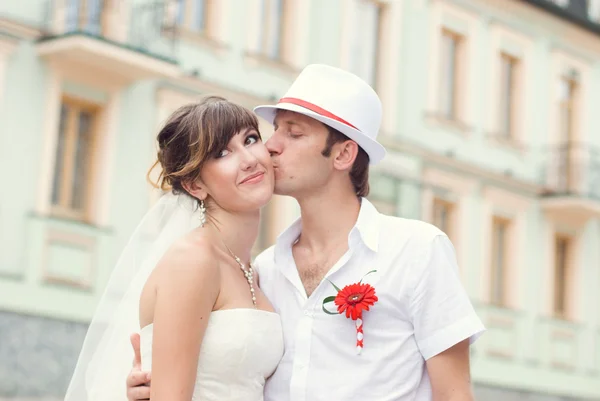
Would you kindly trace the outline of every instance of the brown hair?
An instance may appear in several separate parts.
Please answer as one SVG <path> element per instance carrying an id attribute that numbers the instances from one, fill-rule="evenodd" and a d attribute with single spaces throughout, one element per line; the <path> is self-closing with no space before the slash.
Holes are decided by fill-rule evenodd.
<path id="1" fill-rule="evenodd" d="M 219 155 L 222 150 L 226 148 L 232 137 L 242 130 L 253 129 L 260 135 L 257 118 L 252 112 L 219 96 L 207 96 L 199 102 L 182 106 L 170 115 L 157 137 L 158 146 L 157 159 L 148 172 L 148 179 L 156 187 L 164 191 L 171 190 L 174 194 L 186 193 L 182 183 L 192 182 L 198 178 L 202 167 L 206 161 Z M 158 180 L 154 183 L 150 177 L 152 172 L 158 166 L 162 167 Z"/>
<path id="2" fill-rule="evenodd" d="M 360 197 L 366 197 L 369 193 L 369 158 L 366 152 L 359 146 L 357 156 L 352 166 L 350 173 L 350 178 L 355 191 L 356 195 Z M 323 156 L 328 157 L 331 155 L 332 148 L 335 144 L 349 140 L 351 139 L 332 127 L 325 125 L 328 130 L 328 135 L 325 148 L 321 152 Z"/>

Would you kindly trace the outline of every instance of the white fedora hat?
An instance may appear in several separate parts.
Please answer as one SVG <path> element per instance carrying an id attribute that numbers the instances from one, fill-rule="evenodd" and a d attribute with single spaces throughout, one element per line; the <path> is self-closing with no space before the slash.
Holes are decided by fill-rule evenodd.
<path id="1" fill-rule="evenodd" d="M 382 107 L 380 99 L 374 90 L 362 79 L 347 71 L 326 65 L 312 64 L 303 69 L 284 96 L 279 101 L 276 105 L 267 105 L 257 106 L 253 111 L 259 116 L 273 124 L 277 110 L 287 110 L 299 113 L 315 119 L 337 130 L 356 142 L 369 156 L 370 164 L 376 164 L 384 158 L 386 150 L 376 139 L 380 127 L 382 115 Z"/>

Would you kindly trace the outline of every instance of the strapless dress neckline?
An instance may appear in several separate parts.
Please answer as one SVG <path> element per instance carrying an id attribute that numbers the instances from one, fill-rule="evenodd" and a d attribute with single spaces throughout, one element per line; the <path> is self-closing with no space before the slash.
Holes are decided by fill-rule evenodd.
<path id="1" fill-rule="evenodd" d="M 276 312 L 265 310 L 253 308 L 228 308 L 224 309 L 215 310 L 211 311 L 209 319 L 209 324 L 212 318 L 213 319 L 215 314 L 218 314 L 222 312 L 238 313 L 247 312 L 252 312 L 263 313 L 269 315 L 273 315 L 279 319 L 279 315 Z M 141 332 L 151 330 L 153 326 L 153 322 L 141 328 Z"/>
<path id="2" fill-rule="evenodd" d="M 280 317 L 276 312 L 251 308 L 233 308 L 218 310 L 211 312 L 200 350 L 196 379 L 192 401 L 263 401 L 263 390 L 266 379 L 273 374 L 284 353 L 283 333 Z M 152 370 L 152 344 L 153 322 L 140 330 L 142 370 Z"/>

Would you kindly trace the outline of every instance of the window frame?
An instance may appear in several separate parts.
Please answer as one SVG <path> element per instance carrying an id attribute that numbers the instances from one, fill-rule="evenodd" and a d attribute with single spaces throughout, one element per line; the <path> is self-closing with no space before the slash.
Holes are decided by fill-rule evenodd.
<path id="1" fill-rule="evenodd" d="M 439 98 L 438 109 L 440 116 L 449 121 L 462 121 L 464 113 L 464 105 L 461 104 L 461 91 L 466 90 L 462 84 L 462 79 L 465 62 L 465 50 L 467 38 L 463 35 L 449 28 L 442 26 L 440 30 L 440 68 L 439 72 L 437 93 L 440 94 Z M 446 39 L 453 40 L 452 65 L 452 78 L 447 83 L 445 77 L 447 51 L 446 44 Z M 449 110 L 446 110 L 445 100 L 451 99 L 451 105 Z M 448 90 L 447 86 L 450 82 L 453 90 Z"/>
<path id="2" fill-rule="evenodd" d="M 519 107 L 519 88 L 521 69 L 521 60 L 517 57 L 504 51 L 500 51 L 500 72 L 501 78 L 500 83 L 498 111 L 498 121 L 499 133 L 505 140 L 516 140 L 519 136 L 519 117 L 518 113 Z M 506 82 L 505 71 L 505 65 L 510 65 L 510 82 Z"/>
<path id="3" fill-rule="evenodd" d="M 575 246 L 575 238 L 571 235 L 560 232 L 555 232 L 553 236 L 554 247 L 553 245 L 553 267 L 552 271 L 553 277 L 552 300 L 551 310 L 554 317 L 565 320 L 572 317 L 572 311 L 570 299 L 572 295 L 572 286 L 573 266 Z M 563 267 L 559 266 L 558 247 L 560 241 L 564 241 L 567 246 L 563 259 Z M 562 276 L 563 280 L 558 280 L 559 276 L 559 269 L 562 269 Z M 561 293 L 562 297 L 558 298 Z M 561 305 L 558 305 L 559 300 Z"/>
<path id="4" fill-rule="evenodd" d="M 490 266 L 490 288 L 489 299 L 491 304 L 502 307 L 508 307 L 507 297 L 508 295 L 507 287 L 509 275 L 508 267 L 509 257 L 508 249 L 510 242 L 512 223 L 511 219 L 493 214 L 491 228 Z M 499 249 L 496 234 L 499 227 L 503 228 L 503 237 L 502 250 Z M 500 251 L 501 259 L 501 266 L 498 266 L 498 251 Z"/>
<path id="5" fill-rule="evenodd" d="M 258 53 L 270 60 L 282 62 L 286 62 L 288 42 L 290 34 L 287 23 L 289 18 L 290 11 L 292 6 L 289 0 L 260 0 L 259 7 L 259 20 L 265 23 L 259 26 Z M 272 23 L 274 18 L 273 13 L 274 3 L 279 3 L 279 16 L 277 16 L 277 30 L 278 34 L 274 34 Z M 274 38 L 276 38 L 275 49 L 274 53 L 272 47 Z"/>
<path id="6" fill-rule="evenodd" d="M 441 230 L 452 240 L 454 240 L 454 235 L 456 220 L 457 207 L 456 203 L 435 195 L 434 196 L 432 202 L 431 218 L 432 224 L 439 228 Z M 447 227 L 441 227 L 439 224 L 437 211 L 439 210 L 438 207 L 446 208 L 447 214 L 446 221 Z"/>
<path id="7" fill-rule="evenodd" d="M 197 34 L 207 36 L 213 36 L 214 24 L 213 11 L 215 7 L 214 0 L 176 0 L 176 7 L 174 20 L 176 24 L 185 30 Z M 202 4 L 203 12 L 201 27 L 197 27 L 194 22 L 197 16 L 196 13 L 198 4 Z"/>
<path id="8" fill-rule="evenodd" d="M 63 93 L 60 98 L 56 145 L 54 149 L 54 163 L 50 189 L 49 200 L 50 214 L 57 217 L 89 222 L 92 214 L 92 194 L 96 163 L 96 149 L 98 145 L 98 129 L 102 107 L 98 104 L 68 95 Z M 81 210 L 75 209 L 72 205 L 75 191 L 74 182 L 77 166 L 77 143 L 81 134 L 77 132 L 79 125 L 78 118 L 84 110 L 91 114 L 91 120 L 89 128 L 89 139 L 87 155 L 84 161 L 87 170 L 85 174 L 82 206 Z M 65 141 L 60 159 L 58 159 L 60 142 L 62 119 L 62 111 L 63 105 L 69 105 L 65 123 Z M 58 202 L 54 200 L 55 188 L 58 188 Z M 59 185 L 55 182 L 60 179 Z M 59 167 L 61 172 L 57 174 Z"/>

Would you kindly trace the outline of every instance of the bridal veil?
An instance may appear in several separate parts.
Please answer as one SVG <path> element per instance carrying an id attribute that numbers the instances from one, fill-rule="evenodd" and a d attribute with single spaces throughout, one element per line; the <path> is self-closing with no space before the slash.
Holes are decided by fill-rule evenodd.
<path id="1" fill-rule="evenodd" d="M 139 331 L 139 299 L 146 280 L 162 256 L 173 242 L 198 226 L 200 222 L 194 199 L 186 195 L 174 195 L 168 192 L 149 210 L 137 227 L 115 265 L 87 332 L 79 358 L 65 397 L 65 401 L 111 401 L 126 400 L 126 379 L 131 369 L 134 355 L 129 339 L 131 334 Z"/>

